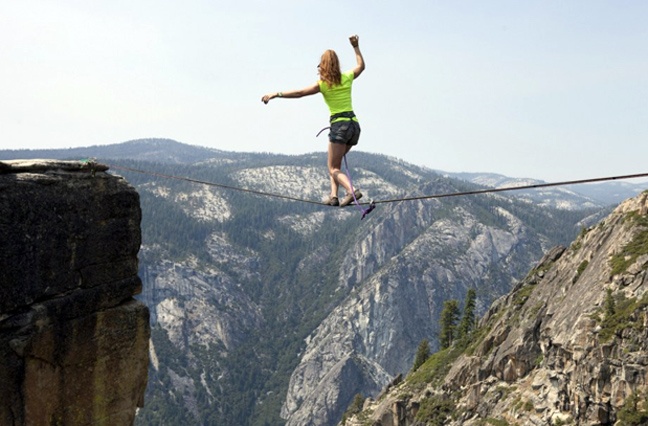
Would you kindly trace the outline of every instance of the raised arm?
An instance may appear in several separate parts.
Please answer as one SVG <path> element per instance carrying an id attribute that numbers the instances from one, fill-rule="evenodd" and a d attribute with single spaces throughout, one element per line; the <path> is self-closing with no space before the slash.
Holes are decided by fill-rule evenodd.
<path id="1" fill-rule="evenodd" d="M 262 101 L 266 104 L 272 99 L 277 97 L 290 98 L 300 98 L 304 96 L 312 95 L 320 92 L 319 86 L 318 82 L 312 85 L 302 89 L 283 92 L 278 92 L 267 94 L 262 97 Z"/>
<path id="2" fill-rule="evenodd" d="M 357 63 L 356 67 L 353 69 L 354 75 L 354 79 L 358 77 L 365 69 L 365 62 L 359 47 L 359 39 L 358 35 L 353 35 L 348 38 L 351 44 L 354 49 Z"/>

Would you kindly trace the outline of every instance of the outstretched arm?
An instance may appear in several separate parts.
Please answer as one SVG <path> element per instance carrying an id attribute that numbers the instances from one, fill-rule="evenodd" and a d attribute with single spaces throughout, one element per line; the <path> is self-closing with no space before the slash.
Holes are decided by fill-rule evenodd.
<path id="1" fill-rule="evenodd" d="M 353 69 L 354 75 L 354 79 L 358 77 L 365 69 L 365 62 L 359 47 L 359 39 L 358 35 L 354 35 L 349 37 L 350 43 L 354 49 L 357 63 L 356 67 Z"/>
<path id="2" fill-rule="evenodd" d="M 302 89 L 283 92 L 278 92 L 267 94 L 262 97 L 262 101 L 266 104 L 272 99 L 277 97 L 292 98 L 300 98 L 304 96 L 312 95 L 320 92 L 319 86 L 318 82 L 312 85 Z"/>

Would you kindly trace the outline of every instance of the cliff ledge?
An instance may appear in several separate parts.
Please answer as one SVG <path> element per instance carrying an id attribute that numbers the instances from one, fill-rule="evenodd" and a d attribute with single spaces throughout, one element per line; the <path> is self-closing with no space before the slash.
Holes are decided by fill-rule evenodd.
<path id="1" fill-rule="evenodd" d="M 0 402 L 0 425 L 127 425 L 133 423 L 137 406 L 142 406 L 147 381 L 149 329 L 149 313 L 146 307 L 132 298 L 141 291 L 137 255 L 140 245 L 140 225 L 141 213 L 138 194 L 124 179 L 106 173 L 107 167 L 93 162 L 34 160 L 0 161 Z"/>

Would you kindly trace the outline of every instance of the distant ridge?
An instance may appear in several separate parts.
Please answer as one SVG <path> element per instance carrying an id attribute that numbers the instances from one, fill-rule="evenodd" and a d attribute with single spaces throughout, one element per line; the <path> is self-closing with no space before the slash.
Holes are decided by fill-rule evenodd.
<path id="1" fill-rule="evenodd" d="M 146 139 L 138 139 L 115 144 L 63 149 L 25 150 L 0 150 L 0 160 L 44 158 L 59 159 L 80 159 L 87 158 L 110 159 L 135 159 L 145 161 L 151 161 L 176 164 L 188 164 L 216 157 L 223 152 L 215 149 L 185 144 L 171 139 L 159 138 L 148 138 Z"/>
<path id="2" fill-rule="evenodd" d="M 521 191 L 521 197 L 540 205 L 553 205 L 559 208 L 568 209 L 599 206 L 616 204 L 626 199 L 634 197 L 645 189 L 646 183 L 638 183 L 618 181 L 599 183 L 575 185 L 567 185 L 550 189 Z M 496 188 L 513 187 L 546 183 L 545 181 L 531 178 L 512 178 L 500 174 L 484 172 L 480 173 L 449 173 L 441 171 L 436 171 L 440 174 L 474 183 L 483 186 Z M 579 204 L 573 204 L 574 197 L 584 197 L 590 201 L 581 200 Z M 574 179 L 586 179 L 594 176 L 575 176 Z M 560 203 L 555 202 L 560 199 Z"/>
<path id="3" fill-rule="evenodd" d="M 169 138 L 142 138 L 114 144 L 62 149 L 16 150 L 0 150 L 0 160 L 47 158 L 65 160 L 76 160 L 94 157 L 100 161 L 124 159 L 171 164 L 193 164 L 208 161 L 212 159 L 244 159 L 263 162 L 274 161 L 269 158 L 286 157 L 278 154 L 260 153 L 248 153 L 225 151 L 183 143 Z M 595 208 L 617 204 L 623 200 L 633 197 L 645 189 L 646 183 L 618 182 L 565 186 L 541 190 L 532 190 L 517 192 L 516 197 L 541 206 L 551 206 L 566 210 L 576 210 L 586 208 Z M 429 169 L 436 173 L 486 187 L 511 187 L 546 182 L 531 178 L 514 178 L 495 173 L 483 172 L 465 173 L 455 173 Z M 353 156 L 362 163 L 363 156 L 379 156 L 379 154 L 372 154 L 356 151 Z M 287 156 L 297 160 L 310 158 L 314 154 L 306 154 L 301 156 Z M 316 158 L 323 157 L 326 153 L 315 153 Z"/>

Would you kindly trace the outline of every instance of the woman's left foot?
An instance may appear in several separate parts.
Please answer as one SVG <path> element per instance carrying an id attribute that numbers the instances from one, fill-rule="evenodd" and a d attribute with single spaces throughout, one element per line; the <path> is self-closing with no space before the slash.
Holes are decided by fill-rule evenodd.
<path id="1" fill-rule="evenodd" d="M 324 203 L 324 204 L 332 206 L 339 206 L 339 201 L 338 197 L 330 196 L 329 196 L 327 200 Z"/>

